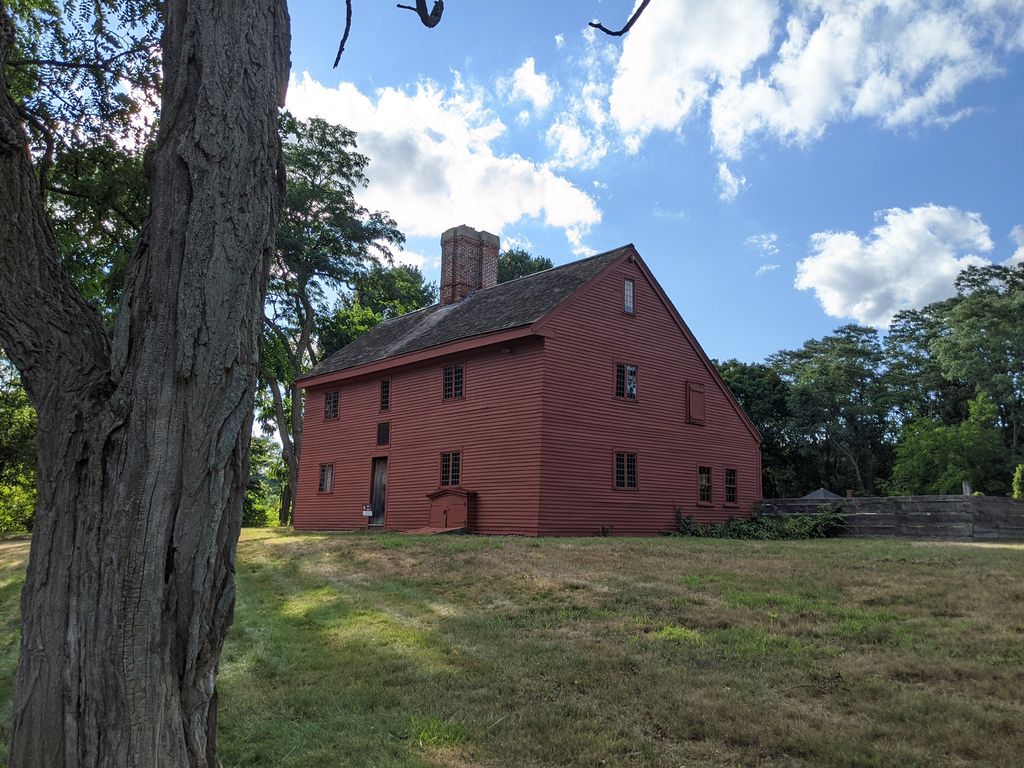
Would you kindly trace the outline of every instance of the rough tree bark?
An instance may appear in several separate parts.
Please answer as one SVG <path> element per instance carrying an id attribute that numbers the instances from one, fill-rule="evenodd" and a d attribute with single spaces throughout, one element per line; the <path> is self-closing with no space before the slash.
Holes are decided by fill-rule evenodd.
<path id="1" fill-rule="evenodd" d="M 216 766 L 216 669 L 233 610 L 235 545 L 248 472 L 247 457 L 265 278 L 281 203 L 284 178 L 277 129 L 289 68 L 289 26 L 285 0 L 167 0 L 163 45 L 164 87 L 160 136 L 146 166 L 152 185 L 152 210 L 126 284 L 117 327 L 112 339 L 64 273 L 45 215 L 22 128 L 8 93 L 1 63 L 10 55 L 13 31 L 4 2 L 0 4 L 0 342 L 17 366 L 39 415 L 39 499 L 28 574 L 22 597 L 23 630 L 13 709 L 12 766 Z"/>

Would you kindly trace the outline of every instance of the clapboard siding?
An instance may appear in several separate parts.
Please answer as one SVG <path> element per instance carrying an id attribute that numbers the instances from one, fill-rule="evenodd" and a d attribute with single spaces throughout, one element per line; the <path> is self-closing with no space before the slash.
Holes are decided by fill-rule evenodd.
<path id="1" fill-rule="evenodd" d="M 679 326 L 639 263 L 621 260 L 570 302 L 546 330 L 540 533 L 551 535 L 592 535 L 609 525 L 616 535 L 651 535 L 673 527 L 675 507 L 703 521 L 750 516 L 761 497 L 759 443 L 722 385 Z M 638 489 L 614 489 L 614 453 L 620 451 L 637 453 Z M 633 401 L 615 397 L 616 363 L 638 366 L 637 400 Z M 687 422 L 687 382 L 703 383 L 705 396 L 705 422 L 701 425 Z M 713 502 L 709 505 L 698 504 L 698 466 L 712 467 Z M 737 469 L 738 495 L 737 505 L 724 504 L 725 469 Z M 632 278 L 635 286 L 635 313 L 623 313 L 623 281 Z"/>
<path id="2" fill-rule="evenodd" d="M 295 516 L 295 528 L 352 530 L 367 527 L 360 510 L 370 499 L 372 457 L 388 456 L 389 478 L 385 517 L 386 529 L 412 529 L 429 524 L 429 493 L 438 488 L 441 452 L 462 451 L 462 486 L 478 494 L 474 529 L 483 533 L 537 534 L 539 501 L 543 342 L 533 338 L 391 370 L 391 410 L 379 413 L 379 375 L 314 388 L 307 393 L 305 429 Z M 444 402 L 442 398 L 442 368 L 453 363 L 464 364 L 464 398 Z M 334 389 L 340 390 L 340 415 L 336 421 L 323 421 L 323 397 Z M 335 464 L 334 492 L 330 494 L 317 493 L 320 464 Z M 391 445 L 385 449 L 376 446 L 377 422 L 391 421 Z"/>
<path id="3" fill-rule="evenodd" d="M 401 531 L 425 527 L 429 521 L 429 493 L 438 489 L 440 453 L 462 451 L 462 487 L 478 494 L 472 531 L 537 535 L 594 535 L 607 528 L 616 535 L 653 535 L 673 527 L 677 509 L 704 522 L 751 516 L 762 495 L 759 438 L 636 253 L 627 247 L 606 254 L 606 264 L 537 323 L 458 340 L 452 346 L 415 352 L 415 359 L 389 368 L 386 360 L 372 361 L 372 374 L 355 369 L 325 373 L 310 380 L 294 526 L 305 529 L 357 529 L 367 527 L 360 510 L 370 499 L 372 459 L 387 455 L 390 473 L 384 527 Z M 614 488 L 615 452 L 637 453 L 638 488 L 627 490 Z M 442 367 L 459 361 L 465 365 L 465 398 L 447 402 L 442 399 Z M 617 363 L 638 366 L 638 396 L 635 401 L 615 397 Z M 712 467 L 712 502 L 698 503 L 699 466 Z M 336 421 L 323 420 L 324 393 L 340 390 L 340 415 Z M 328 495 L 317 493 L 320 464 L 334 463 L 334 491 Z M 737 469 L 738 503 L 725 504 L 725 475 L 728 468 Z M 380 376 L 391 378 L 391 411 L 378 413 Z M 635 284 L 635 313 L 623 312 L 623 281 L 629 277 Z M 375 446 L 378 421 L 391 421 L 391 446 Z M 703 408 L 689 409 L 687 398 L 689 391 L 703 392 Z"/>

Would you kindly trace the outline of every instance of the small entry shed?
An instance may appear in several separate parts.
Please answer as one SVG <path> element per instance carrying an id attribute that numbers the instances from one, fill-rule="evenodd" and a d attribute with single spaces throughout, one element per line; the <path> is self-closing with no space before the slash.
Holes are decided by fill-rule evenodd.
<path id="1" fill-rule="evenodd" d="M 431 528 L 448 528 L 471 527 L 473 521 L 475 510 L 476 493 L 461 487 L 455 486 L 440 488 L 427 496 L 430 500 L 430 513 L 429 524 Z"/>

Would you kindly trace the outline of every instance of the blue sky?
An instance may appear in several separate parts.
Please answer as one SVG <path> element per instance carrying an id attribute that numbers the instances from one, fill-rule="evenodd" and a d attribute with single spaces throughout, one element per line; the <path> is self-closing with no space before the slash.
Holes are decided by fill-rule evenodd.
<path id="1" fill-rule="evenodd" d="M 653 0 L 632 31 L 621 40 L 591 33 L 588 20 L 620 26 L 633 10 L 632 0 L 482 2 L 448 0 L 441 24 L 430 31 L 392 2 L 354 0 L 353 30 L 339 69 L 331 69 L 345 14 L 341 0 L 292 2 L 293 70 L 287 105 L 300 117 L 318 115 L 357 130 L 360 150 L 371 158 L 363 204 L 390 211 L 408 237 L 406 259 L 436 280 L 440 232 L 459 223 L 485 229 L 558 264 L 633 241 L 710 356 L 755 361 L 851 321 L 884 327 L 893 312 L 949 296 L 956 273 L 965 265 L 1024 261 L 1024 0 L 958 2 L 711 2 L 707 0 Z"/>

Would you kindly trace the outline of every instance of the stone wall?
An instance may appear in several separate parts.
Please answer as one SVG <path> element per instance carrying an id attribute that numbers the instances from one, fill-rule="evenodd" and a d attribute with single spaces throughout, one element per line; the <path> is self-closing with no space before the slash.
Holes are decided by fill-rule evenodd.
<path id="1" fill-rule="evenodd" d="M 765 499 L 760 503 L 759 513 L 768 516 L 816 515 L 822 505 L 841 504 L 845 525 L 844 535 L 855 537 L 903 537 L 960 540 L 1024 539 L 1024 502 L 1002 497 L 947 495 L 939 496 L 864 497 L 839 499 L 832 501 L 793 499 Z"/>

